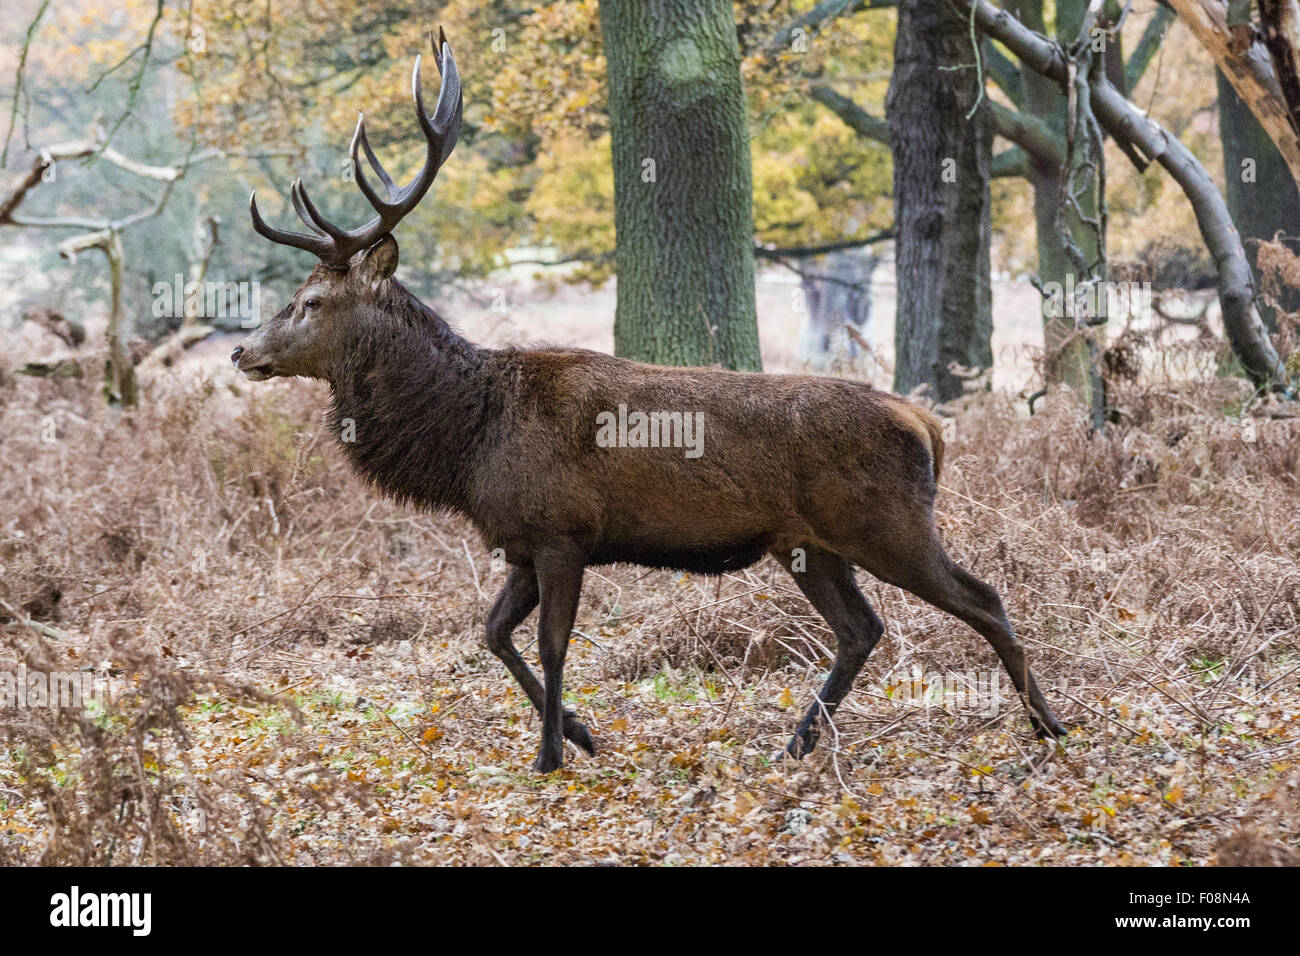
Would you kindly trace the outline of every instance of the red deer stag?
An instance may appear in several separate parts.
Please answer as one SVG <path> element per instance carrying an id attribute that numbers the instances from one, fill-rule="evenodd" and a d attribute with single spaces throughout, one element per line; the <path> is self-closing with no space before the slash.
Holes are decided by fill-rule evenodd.
<path id="1" fill-rule="evenodd" d="M 342 230 L 321 215 L 298 179 L 291 188 L 291 201 L 310 233 L 285 232 L 267 225 L 250 199 L 253 227 L 269 240 L 313 252 L 321 261 L 284 309 L 234 350 L 231 361 L 251 380 L 300 375 L 328 381 L 332 395 L 331 424 L 353 466 L 385 493 L 425 509 L 458 511 L 476 526 L 489 549 L 501 549 L 512 569 L 486 620 L 487 645 L 514 676 L 542 717 L 542 741 L 534 768 L 546 772 L 562 765 L 564 738 L 594 755 L 589 729 L 562 705 L 562 672 L 586 566 L 620 561 L 711 575 L 743 568 L 770 554 L 785 567 L 837 636 L 837 653 L 829 676 L 786 749 L 796 758 L 810 751 L 882 634 L 884 626 L 854 582 L 855 565 L 957 617 L 985 636 L 1006 668 L 1039 735 L 1065 733 L 1033 678 L 995 590 L 948 559 L 931 516 L 944 445 L 936 418 L 903 399 L 858 383 L 828 378 L 650 366 L 580 349 L 484 349 L 466 340 L 394 278 L 399 249 L 390 232 L 422 198 L 457 140 L 462 114 L 460 79 L 442 34 L 433 50 L 443 81 L 432 118 L 422 106 L 419 58 L 412 77 L 416 114 L 428 144 L 424 165 L 410 184 L 399 190 L 374 156 L 361 118 L 350 146 L 357 185 L 379 215 L 357 230 Z M 544 679 L 540 683 L 513 645 L 511 634 L 539 604 L 539 649 Z M 359 147 L 387 193 L 379 195 L 358 160 Z"/>

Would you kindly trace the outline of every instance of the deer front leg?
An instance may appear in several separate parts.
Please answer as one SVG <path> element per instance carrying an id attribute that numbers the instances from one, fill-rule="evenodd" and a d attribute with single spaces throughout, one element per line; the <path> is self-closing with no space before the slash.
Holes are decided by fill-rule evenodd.
<path id="1" fill-rule="evenodd" d="M 534 561 L 537 583 L 540 595 L 539 636 L 539 651 L 544 673 L 544 692 L 542 706 L 542 742 L 534 767 L 538 772 L 549 772 L 562 766 L 565 717 L 562 696 L 562 671 L 571 632 L 575 620 L 585 564 L 584 556 L 576 546 L 567 543 L 538 553 Z"/>
<path id="2" fill-rule="evenodd" d="M 544 714 L 544 691 L 541 684 L 518 652 L 512 640 L 512 633 L 538 605 L 539 593 L 536 576 L 532 569 L 515 566 L 488 615 L 486 625 L 488 647 L 507 667 L 540 715 Z M 595 744 L 588 729 L 571 710 L 564 712 L 564 736 L 593 757 L 596 752 Z"/>

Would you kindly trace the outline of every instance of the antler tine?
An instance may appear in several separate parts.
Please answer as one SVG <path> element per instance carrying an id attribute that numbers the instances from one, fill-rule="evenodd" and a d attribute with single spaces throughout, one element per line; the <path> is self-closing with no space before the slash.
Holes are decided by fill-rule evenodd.
<path id="1" fill-rule="evenodd" d="M 364 125 L 364 114 L 359 112 L 358 123 L 350 147 L 351 160 L 354 165 L 354 170 L 359 177 L 363 175 L 360 170 L 357 152 L 359 146 L 364 150 L 368 162 L 388 191 L 390 199 L 395 199 L 398 193 L 398 189 L 370 146 Z"/>
<path id="2" fill-rule="evenodd" d="M 439 27 L 439 39 L 433 50 L 436 64 L 442 78 L 438 101 L 435 108 L 433 123 L 443 141 L 439 166 L 450 156 L 458 139 L 463 113 L 462 85 L 452 52 L 441 27 Z M 433 44 L 432 31 L 429 38 Z"/>
<path id="3" fill-rule="evenodd" d="M 319 236 L 324 237 L 328 235 L 324 229 L 314 221 L 311 210 L 306 207 L 299 195 L 300 179 L 295 179 L 290 188 L 290 198 L 296 212 L 305 225 Z"/>
<path id="4" fill-rule="evenodd" d="M 425 113 L 418 67 L 413 77 L 413 95 L 420 124 L 428 142 L 428 164 L 434 175 L 450 155 L 457 141 L 463 113 L 463 106 L 461 82 L 453 55 L 440 28 L 441 46 L 435 41 L 431 31 L 430 38 L 436 65 L 441 73 L 441 88 L 432 118 Z M 407 189 L 411 190 L 416 185 L 414 181 Z"/>
<path id="5" fill-rule="evenodd" d="M 378 160 L 369 144 L 364 127 L 363 115 L 359 120 L 350 148 L 350 155 L 358 187 L 372 207 L 379 213 L 379 217 L 363 228 L 367 229 L 376 224 L 392 220 L 387 229 L 392 229 L 401 218 L 403 211 L 399 211 L 396 204 L 400 197 L 400 192 Z M 381 198 L 369 182 L 359 160 L 358 147 L 364 148 L 367 160 L 380 178 L 388 193 L 388 200 Z"/>
<path id="6" fill-rule="evenodd" d="M 331 255 L 334 243 L 322 236 L 313 236 L 278 229 L 267 224 L 260 215 L 256 202 L 254 189 L 250 196 L 250 214 L 255 231 L 274 242 L 309 251 L 323 259 Z"/>
<path id="7" fill-rule="evenodd" d="M 425 161 L 420 170 L 408 185 L 400 189 L 396 188 L 373 153 L 361 119 L 353 139 L 352 152 L 358 183 L 364 195 L 379 215 L 375 224 L 389 232 L 424 196 L 441 166 L 455 145 L 463 109 L 460 78 L 449 46 L 444 45 L 444 51 L 434 50 L 435 59 L 442 69 L 442 83 L 432 119 L 427 113 L 423 103 L 421 73 L 422 57 L 417 56 L 412 72 L 412 91 L 418 122 L 425 135 L 427 146 Z M 356 156 L 358 146 L 364 150 L 371 165 L 389 190 L 389 200 L 381 199 L 365 177 Z"/>
<path id="8" fill-rule="evenodd" d="M 463 116 L 462 87 L 452 52 L 440 27 L 437 40 L 430 34 L 435 60 L 443 77 L 438 99 L 432 118 L 424 110 L 420 74 L 421 58 L 417 55 L 412 77 L 412 89 L 418 120 L 427 142 L 426 158 L 420 170 L 407 186 L 399 189 L 377 158 L 368 140 L 364 125 L 364 117 L 360 115 L 350 146 L 350 157 L 359 188 L 378 216 L 356 230 L 342 230 L 323 216 L 311 201 L 300 179 L 295 181 L 289 193 L 295 210 L 314 235 L 288 232 L 268 226 L 257 211 L 255 199 L 250 198 L 250 210 L 255 230 L 273 241 L 313 252 L 328 266 L 345 270 L 352 255 L 369 247 L 391 232 L 425 195 L 439 170 L 454 148 Z M 368 180 L 359 161 L 359 150 L 364 150 L 367 161 L 387 191 L 387 199 L 381 197 Z"/>
<path id="9" fill-rule="evenodd" d="M 321 214 L 311 201 L 301 180 L 297 179 L 291 189 L 291 196 L 294 206 L 300 217 L 308 226 L 323 235 L 327 235 L 337 243 L 344 241 L 348 236 L 348 232 L 337 227 Z"/>

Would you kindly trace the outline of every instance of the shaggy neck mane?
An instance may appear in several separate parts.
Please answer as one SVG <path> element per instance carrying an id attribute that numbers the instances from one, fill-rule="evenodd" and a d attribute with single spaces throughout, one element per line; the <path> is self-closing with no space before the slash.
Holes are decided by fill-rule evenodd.
<path id="1" fill-rule="evenodd" d="M 438 315 L 394 279 L 388 280 L 371 314 L 361 317 L 359 338 L 329 377 L 332 399 L 330 424 L 353 465 L 367 478 L 395 498 L 427 508 L 467 511 L 469 483 L 480 449 L 501 414 L 488 378 L 485 352 L 453 331 Z"/>

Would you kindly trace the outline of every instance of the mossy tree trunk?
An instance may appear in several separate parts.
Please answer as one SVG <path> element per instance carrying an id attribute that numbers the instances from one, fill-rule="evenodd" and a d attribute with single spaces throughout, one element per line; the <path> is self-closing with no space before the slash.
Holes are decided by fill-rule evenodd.
<path id="1" fill-rule="evenodd" d="M 658 364 L 683 365 L 717 364 L 736 369 L 760 369 L 755 299 L 754 236 L 749 130 L 732 6 L 729 0 L 601 0 L 600 13 L 608 73 L 615 197 L 617 288 L 615 347 L 617 355 Z"/>

